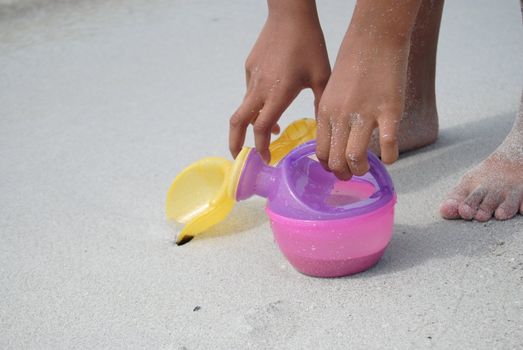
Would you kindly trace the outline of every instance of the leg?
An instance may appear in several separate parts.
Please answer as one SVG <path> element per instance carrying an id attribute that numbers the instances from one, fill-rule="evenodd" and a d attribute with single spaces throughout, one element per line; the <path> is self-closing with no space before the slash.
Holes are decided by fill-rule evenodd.
<path id="1" fill-rule="evenodd" d="M 493 216 L 500 221 L 512 218 L 518 213 L 523 214 L 523 92 L 519 112 L 512 129 L 502 144 L 488 158 L 464 175 L 459 184 L 443 203 L 440 208 L 441 215 L 445 218 L 450 219 L 462 218 L 466 220 L 475 219 L 479 221 L 487 221 Z"/>
<path id="2" fill-rule="evenodd" d="M 424 0 L 419 10 L 411 38 L 407 76 L 406 99 L 404 113 L 400 124 L 399 143 L 399 151 L 403 152 L 416 149 L 434 143 L 438 134 L 438 117 L 436 105 L 435 88 L 436 56 L 439 31 L 444 2 L 443 0 Z M 370 148 L 379 155 L 379 148 L 378 135 L 376 130 Z"/>

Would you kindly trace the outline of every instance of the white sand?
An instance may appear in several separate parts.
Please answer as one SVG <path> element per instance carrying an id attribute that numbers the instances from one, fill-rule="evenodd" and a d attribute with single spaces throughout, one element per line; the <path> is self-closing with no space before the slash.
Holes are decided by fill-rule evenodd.
<path id="1" fill-rule="evenodd" d="M 427 348 L 500 349 L 523 348 L 523 218 L 488 224 L 441 220 L 436 210 L 441 200 L 466 170 L 491 152 L 503 140 L 517 110 L 522 84 L 523 35 L 518 1 L 474 1 L 474 8 L 461 1 L 447 2 L 440 43 L 437 90 L 442 129 L 438 144 L 408 155 L 390 169 L 399 193 L 395 235 L 383 260 L 371 271 L 345 279 L 316 279 L 297 274 L 283 258 L 273 240 L 260 199 L 240 204 L 227 221 L 184 247 L 173 246 L 174 230 L 164 219 L 164 197 L 171 180 L 186 165 L 206 155 L 227 155 L 227 119 L 244 94 L 243 62 L 265 17 L 264 1 L 84 1 L 77 5 L 66 2 L 1 1 L 0 13 L 0 348 L 55 348 L 294 349 Z M 322 0 L 319 5 L 332 59 L 347 25 L 352 5 L 343 1 Z M 311 94 L 307 91 L 288 112 L 284 125 L 293 119 L 312 114 Z"/>

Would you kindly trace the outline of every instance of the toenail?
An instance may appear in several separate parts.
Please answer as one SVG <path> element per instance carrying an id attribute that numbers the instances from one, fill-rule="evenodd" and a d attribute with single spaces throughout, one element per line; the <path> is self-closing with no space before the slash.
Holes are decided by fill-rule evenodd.
<path id="1" fill-rule="evenodd" d="M 472 208 L 472 207 L 466 204 L 463 204 L 459 209 L 460 214 L 464 220 L 469 220 L 473 219 L 475 213 Z"/>
<path id="2" fill-rule="evenodd" d="M 475 217 L 476 220 L 481 221 L 486 221 L 490 219 L 491 217 L 491 215 L 487 214 L 489 213 L 481 209 L 479 209 L 476 214 Z"/>

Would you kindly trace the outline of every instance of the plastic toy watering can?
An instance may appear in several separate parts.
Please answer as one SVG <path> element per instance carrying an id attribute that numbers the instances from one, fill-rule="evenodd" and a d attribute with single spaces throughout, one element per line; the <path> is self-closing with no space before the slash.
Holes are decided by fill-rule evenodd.
<path id="1" fill-rule="evenodd" d="M 167 195 L 166 209 L 167 217 L 185 225 L 177 238 L 176 244 L 183 244 L 189 241 L 196 235 L 203 232 L 218 223 L 224 220 L 233 208 L 236 201 L 246 199 L 247 190 L 242 188 L 238 198 L 238 186 L 243 174 L 254 174 L 263 163 L 255 150 L 245 147 L 234 161 L 216 157 L 205 158 L 189 166 L 178 175 L 172 184 Z M 269 148 L 271 155 L 271 165 L 277 164 L 293 149 L 297 146 L 315 138 L 316 134 L 316 128 L 315 121 L 311 119 L 301 119 L 288 126 L 279 138 L 272 143 Z M 253 154 L 258 163 L 251 161 Z M 247 162 L 252 165 L 247 169 L 245 166 Z M 252 186 L 251 181 L 244 186 Z"/>
<path id="2" fill-rule="evenodd" d="M 188 167 L 174 181 L 167 195 L 167 216 L 186 225 L 177 237 L 177 244 L 188 242 L 193 236 L 204 231 L 225 218 L 232 209 L 236 201 L 241 201 L 256 195 L 267 198 L 266 213 L 270 220 L 274 237 L 281 251 L 295 269 L 305 274 L 318 277 L 331 277 L 346 276 L 366 270 L 379 261 L 392 237 L 396 196 L 390 176 L 383 165 L 375 155 L 368 153 L 370 169 L 364 176 L 354 176 L 348 181 L 342 181 L 324 169 L 315 157 L 316 142 L 311 140 L 315 135 L 315 121 L 304 119 L 291 124 L 270 147 L 272 158 L 271 164 L 265 164 L 255 149 L 244 148 L 234 162 L 221 158 L 206 158 Z"/>

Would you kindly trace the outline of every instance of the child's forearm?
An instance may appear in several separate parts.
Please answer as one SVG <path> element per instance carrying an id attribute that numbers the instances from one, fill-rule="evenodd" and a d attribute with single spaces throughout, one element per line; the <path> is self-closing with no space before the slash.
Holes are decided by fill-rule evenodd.
<path id="1" fill-rule="evenodd" d="M 385 0 L 358 0 L 354 12 L 347 35 L 351 37 L 351 40 L 356 40 L 367 43 L 371 45 L 375 43 L 379 45 L 404 45 L 409 43 L 410 38 L 415 22 L 416 17 L 422 0 L 399 0 L 395 1 Z"/>
<path id="2" fill-rule="evenodd" d="M 306 21 L 313 20 L 317 22 L 318 18 L 315 0 L 267 0 L 269 11 L 269 18 L 277 20 L 284 20 L 288 21 L 291 20 Z"/>

